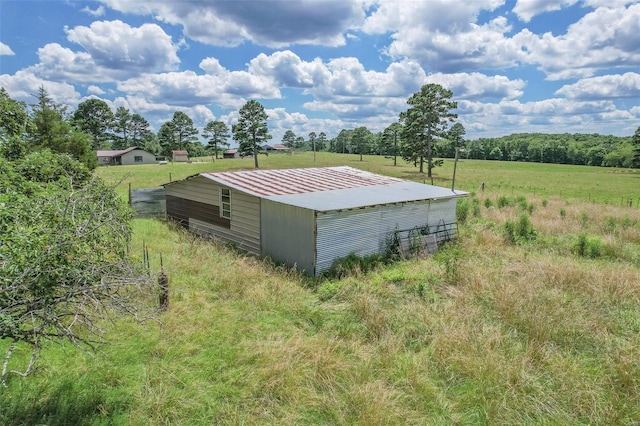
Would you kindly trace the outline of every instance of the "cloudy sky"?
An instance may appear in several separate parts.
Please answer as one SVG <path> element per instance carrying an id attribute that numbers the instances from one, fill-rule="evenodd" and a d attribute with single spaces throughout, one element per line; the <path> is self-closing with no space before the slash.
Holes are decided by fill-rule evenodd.
<path id="1" fill-rule="evenodd" d="M 49 1 L 0 0 L 0 83 L 13 98 L 33 103 L 38 87 L 43 86 L 56 101 L 75 109 L 79 103 L 93 96 L 104 100 L 114 109 L 122 105 L 148 119 L 155 131 L 179 109 L 189 115 L 199 129 L 213 119 L 235 124 L 239 108 L 251 98 L 260 101 L 268 111 L 270 132 L 277 142 L 288 129 L 300 136 L 325 131 L 330 139 L 343 128 L 367 127 L 377 132 L 396 121 L 399 113 L 407 109 L 406 99 L 426 83 L 438 83 L 451 90 L 458 105 L 459 122 L 465 126 L 467 139 L 507 135 L 515 132 L 631 134 L 640 126 L 640 2 L 620 0 L 480 0 L 458 1 L 432 0 L 211 0 L 149 1 L 145 0 Z"/>

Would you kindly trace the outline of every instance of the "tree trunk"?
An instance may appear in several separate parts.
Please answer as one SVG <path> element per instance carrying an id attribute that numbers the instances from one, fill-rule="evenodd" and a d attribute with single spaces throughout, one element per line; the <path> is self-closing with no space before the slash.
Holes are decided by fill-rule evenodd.
<path id="1" fill-rule="evenodd" d="M 255 168 L 259 168 L 258 159 L 258 154 L 257 147 L 254 143 L 253 149 L 254 163 Z"/>

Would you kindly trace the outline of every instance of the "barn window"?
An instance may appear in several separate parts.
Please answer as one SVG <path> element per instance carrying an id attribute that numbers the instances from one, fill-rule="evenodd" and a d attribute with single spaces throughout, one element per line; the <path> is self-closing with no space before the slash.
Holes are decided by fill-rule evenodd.
<path id="1" fill-rule="evenodd" d="M 221 188 L 220 193 L 220 216 L 229 219 L 231 218 L 231 198 L 230 189 L 226 188 Z"/>
<path id="2" fill-rule="evenodd" d="M 143 156 L 134 156 L 134 162 L 137 163 L 142 163 L 143 161 Z"/>

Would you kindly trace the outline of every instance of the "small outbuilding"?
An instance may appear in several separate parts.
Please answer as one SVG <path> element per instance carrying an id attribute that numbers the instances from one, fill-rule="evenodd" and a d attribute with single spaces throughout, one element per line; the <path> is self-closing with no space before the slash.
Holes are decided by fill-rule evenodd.
<path id="1" fill-rule="evenodd" d="M 282 144 L 274 144 L 272 145 L 266 144 L 262 146 L 263 150 L 268 153 L 290 153 L 290 149 L 286 146 Z"/>
<path id="2" fill-rule="evenodd" d="M 296 267 L 310 275 L 318 275 L 330 268 L 336 259 L 353 254 L 364 256 L 385 252 L 394 238 L 413 234 L 431 237 L 434 243 L 454 238 L 456 234 L 456 200 L 468 193 L 376 174 L 345 166 L 336 167 L 262 170 L 258 169 L 248 170 L 202 173 L 177 181 L 165 184 L 167 217 L 195 233 L 212 236 L 223 241 L 233 243 L 239 248 Z"/>
<path id="3" fill-rule="evenodd" d="M 188 151 L 184 150 L 175 150 L 173 151 L 172 152 L 172 161 L 175 162 L 188 162 L 189 160 L 189 156 Z"/>
<path id="4" fill-rule="evenodd" d="M 228 149 L 224 151 L 223 152 L 223 158 L 240 158 L 240 156 L 238 150 L 239 149 Z"/>
<path id="5" fill-rule="evenodd" d="M 152 164 L 156 163 L 156 157 L 155 155 L 140 148 L 135 146 L 120 150 L 100 150 L 96 152 L 97 155 L 98 165 L 123 165 L 146 164 Z"/>

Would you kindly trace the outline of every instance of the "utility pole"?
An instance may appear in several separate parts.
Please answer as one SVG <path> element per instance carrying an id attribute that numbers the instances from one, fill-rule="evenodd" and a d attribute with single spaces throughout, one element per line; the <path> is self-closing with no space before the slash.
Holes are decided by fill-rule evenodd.
<path id="1" fill-rule="evenodd" d="M 455 148 L 454 168 L 453 170 L 452 185 L 451 190 L 454 191 L 457 164 L 459 156 L 459 152 L 463 150 L 462 148 L 456 147 Z"/>

